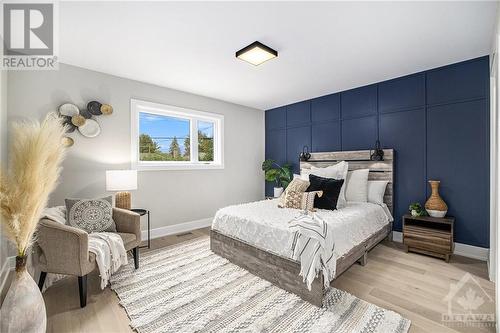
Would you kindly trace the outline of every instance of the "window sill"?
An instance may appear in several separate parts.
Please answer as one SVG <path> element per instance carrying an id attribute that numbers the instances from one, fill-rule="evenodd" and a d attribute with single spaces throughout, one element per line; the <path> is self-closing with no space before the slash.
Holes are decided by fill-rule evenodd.
<path id="1" fill-rule="evenodd" d="M 136 169 L 140 171 L 158 171 L 167 170 L 171 171 L 192 170 L 201 170 L 220 169 L 224 169 L 224 164 L 202 164 L 204 163 L 196 164 L 158 164 L 140 163 L 136 164 Z"/>

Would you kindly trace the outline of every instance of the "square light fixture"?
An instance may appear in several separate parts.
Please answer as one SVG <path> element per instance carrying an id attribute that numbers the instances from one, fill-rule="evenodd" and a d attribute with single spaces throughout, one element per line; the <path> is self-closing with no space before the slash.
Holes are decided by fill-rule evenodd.
<path id="1" fill-rule="evenodd" d="M 249 63 L 253 65 L 257 66 L 265 62 L 278 56 L 278 52 L 267 46 L 257 41 L 256 41 L 251 44 L 236 52 L 236 57 Z"/>

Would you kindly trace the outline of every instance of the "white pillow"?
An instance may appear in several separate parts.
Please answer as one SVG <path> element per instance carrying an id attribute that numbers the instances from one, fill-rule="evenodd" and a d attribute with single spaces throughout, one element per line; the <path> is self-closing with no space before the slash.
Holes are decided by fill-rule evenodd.
<path id="1" fill-rule="evenodd" d="M 368 195 L 368 199 L 367 197 L 368 202 L 374 203 L 377 204 L 383 204 L 384 195 L 386 190 L 386 188 L 389 182 L 387 181 L 369 181 L 367 182 L 368 186 L 367 188 Z"/>
<path id="2" fill-rule="evenodd" d="M 367 202 L 368 196 L 368 177 L 369 169 L 361 169 L 349 172 L 348 172 L 347 176 L 346 183 L 345 197 L 347 201 L 358 202 Z"/>
<path id="3" fill-rule="evenodd" d="M 302 180 L 306 180 L 309 181 L 309 175 L 311 171 L 310 169 L 308 170 L 301 170 L 300 176 L 299 176 Z"/>
<path id="4" fill-rule="evenodd" d="M 320 168 L 313 166 L 311 168 L 311 174 L 327 178 L 333 178 L 338 180 L 341 179 L 345 179 L 347 172 L 348 165 L 346 161 L 342 161 L 334 165 L 322 168 Z"/>
<path id="5" fill-rule="evenodd" d="M 348 171 L 348 164 L 346 161 L 342 161 L 334 165 L 322 168 L 312 166 L 310 170 L 303 170 L 301 173 L 301 178 L 304 180 L 309 180 L 309 174 L 311 174 L 322 177 L 327 178 L 331 178 L 339 180 L 342 179 L 344 180 L 344 184 L 342 185 L 337 203 L 337 210 L 346 206 L 346 200 L 345 193 L 346 183 L 346 179 Z"/>

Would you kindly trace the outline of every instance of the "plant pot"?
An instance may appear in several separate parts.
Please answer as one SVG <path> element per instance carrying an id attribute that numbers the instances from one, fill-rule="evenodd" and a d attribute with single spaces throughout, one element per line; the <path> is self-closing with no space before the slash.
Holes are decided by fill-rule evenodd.
<path id="1" fill-rule="evenodd" d="M 46 309 L 42 295 L 36 283 L 26 269 L 26 256 L 22 257 L 16 257 L 16 274 L 8 291 L 1 309 L 1 322 L 0 331 L 3 333 L 16 333 L 20 332 L 27 333 L 44 333 L 46 330 Z"/>
<path id="2" fill-rule="evenodd" d="M 442 198 L 440 197 L 439 190 L 440 181 L 430 180 L 429 182 L 432 191 L 430 196 L 425 204 L 425 208 L 428 214 L 432 217 L 443 217 L 447 214 L 448 207 Z"/>
<path id="3" fill-rule="evenodd" d="M 274 197 L 276 198 L 280 197 L 284 190 L 283 187 L 274 187 Z"/>

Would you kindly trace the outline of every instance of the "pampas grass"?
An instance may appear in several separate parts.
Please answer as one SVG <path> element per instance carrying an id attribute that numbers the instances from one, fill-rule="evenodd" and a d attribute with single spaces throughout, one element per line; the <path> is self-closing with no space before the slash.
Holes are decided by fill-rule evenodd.
<path id="1" fill-rule="evenodd" d="M 41 123 L 37 121 L 22 121 L 13 123 L 9 144 L 9 170 L 0 170 L 0 212 L 3 218 L 2 223 L 7 238 L 15 244 L 19 256 L 24 256 L 33 241 L 33 235 L 41 215 L 48 202 L 49 194 L 56 188 L 61 170 L 61 163 L 64 159 L 65 149 L 62 144 L 62 139 L 65 133 L 65 129 L 60 120 L 55 113 L 49 113 Z"/>

